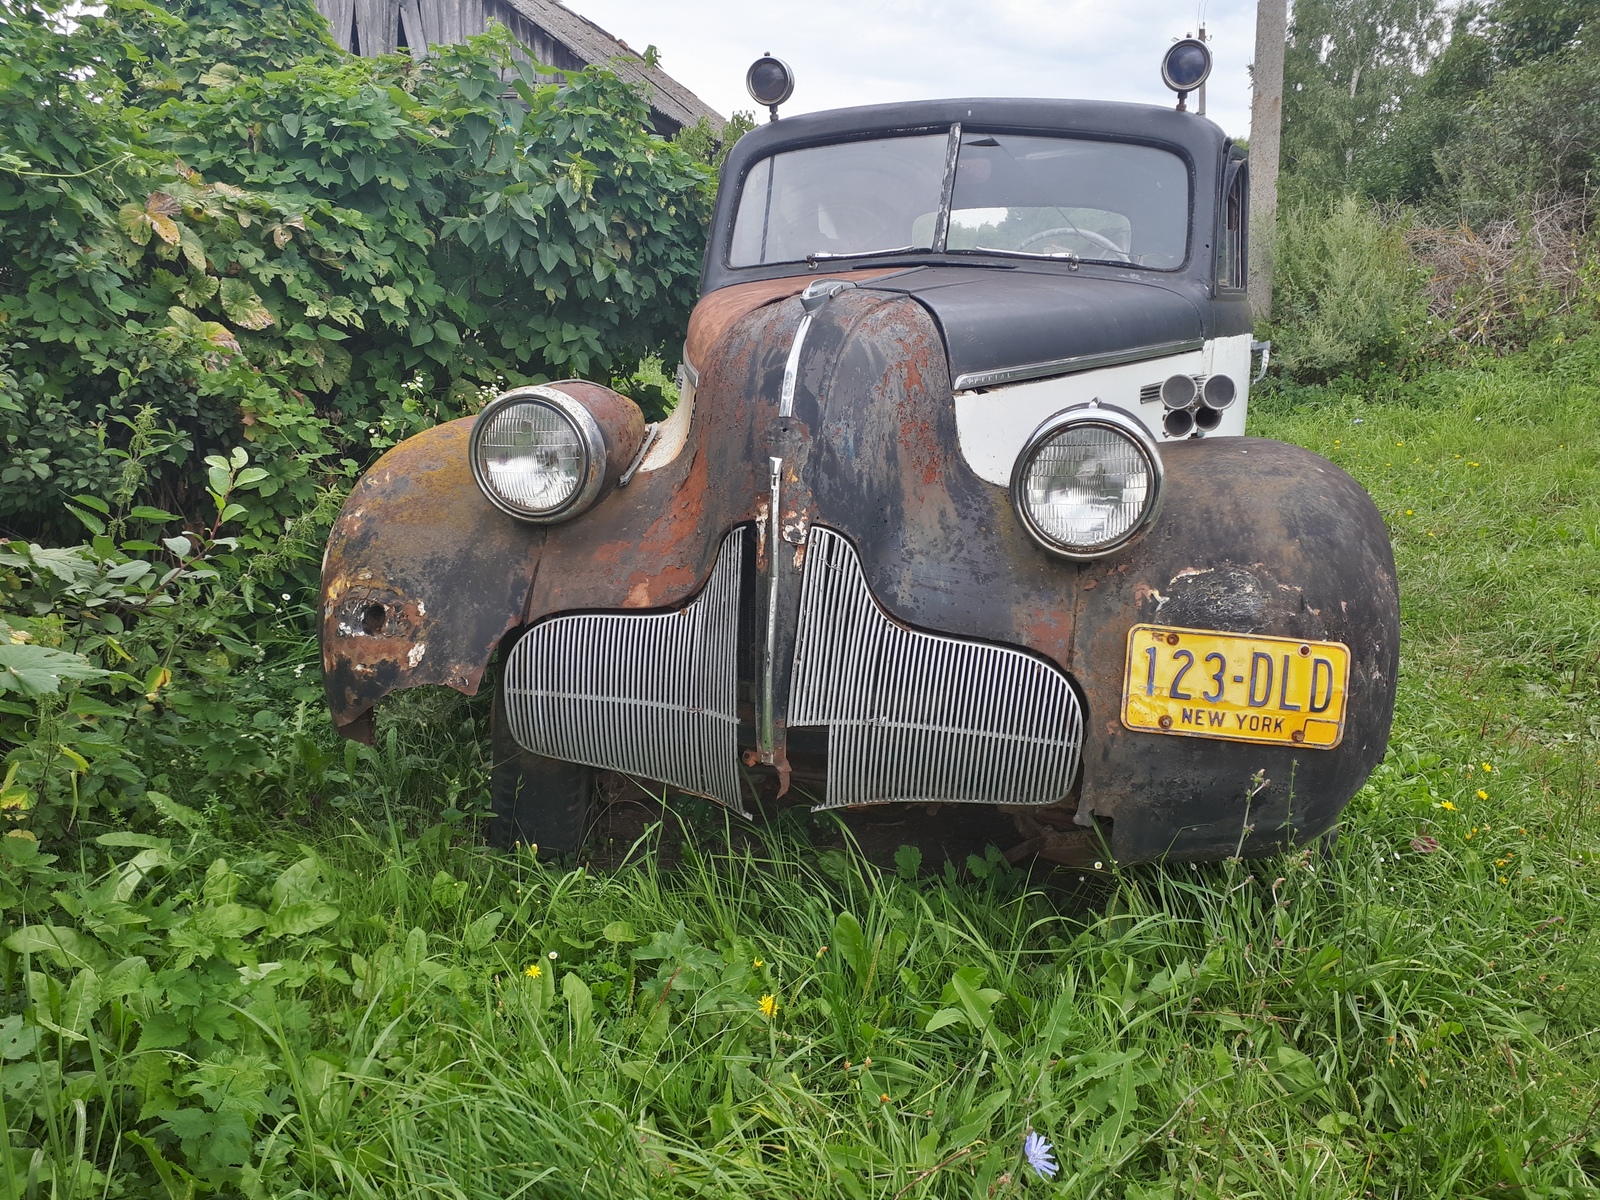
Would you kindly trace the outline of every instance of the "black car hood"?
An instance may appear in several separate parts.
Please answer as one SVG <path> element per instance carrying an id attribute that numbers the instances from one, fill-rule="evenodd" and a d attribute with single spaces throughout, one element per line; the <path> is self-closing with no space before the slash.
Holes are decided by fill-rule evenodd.
<path id="1" fill-rule="evenodd" d="M 1201 307 L 1176 290 L 1157 283 L 1015 268 L 977 267 L 923 267 L 861 285 L 872 290 L 897 292 L 914 297 L 933 314 L 944 334 L 952 379 L 958 390 L 1056 374 L 1117 361 L 1118 356 L 1144 357 L 1160 346 L 1168 354 L 1189 343 L 1197 347 L 1206 333 Z"/>

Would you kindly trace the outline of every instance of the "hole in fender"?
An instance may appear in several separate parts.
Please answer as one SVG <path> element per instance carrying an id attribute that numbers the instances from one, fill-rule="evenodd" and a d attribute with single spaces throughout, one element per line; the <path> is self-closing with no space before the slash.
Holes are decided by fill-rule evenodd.
<path id="1" fill-rule="evenodd" d="M 381 633 L 387 622 L 387 607 L 381 604 L 373 603 L 366 606 L 362 613 L 361 622 L 363 631 L 370 636 L 375 636 Z"/>

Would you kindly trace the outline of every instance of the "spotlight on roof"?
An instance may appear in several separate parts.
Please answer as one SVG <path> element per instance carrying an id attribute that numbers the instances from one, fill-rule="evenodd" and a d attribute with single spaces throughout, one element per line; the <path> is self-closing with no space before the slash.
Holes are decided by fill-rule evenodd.
<path id="1" fill-rule="evenodd" d="M 786 62 L 769 54 L 765 54 L 753 63 L 747 71 L 746 84 L 748 92 L 757 103 L 768 107 L 772 122 L 778 119 L 777 107 L 791 98 L 794 87 L 794 73 Z"/>
<path id="2" fill-rule="evenodd" d="M 1184 38 L 1174 43 L 1163 58 L 1161 68 L 1163 83 L 1178 94 L 1177 111 L 1185 111 L 1186 96 L 1205 82 L 1212 68 L 1212 55 L 1205 43 L 1195 38 Z"/>

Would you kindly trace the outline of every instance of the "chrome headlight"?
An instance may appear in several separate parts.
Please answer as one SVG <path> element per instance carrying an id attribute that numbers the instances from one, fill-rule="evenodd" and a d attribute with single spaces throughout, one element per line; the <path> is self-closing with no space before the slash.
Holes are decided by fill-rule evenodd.
<path id="1" fill-rule="evenodd" d="M 1014 506 L 1026 529 L 1045 549 L 1074 561 L 1098 558 L 1128 545 L 1154 520 L 1161 498 L 1163 470 L 1157 445 L 1139 420 L 1117 409 L 1101 406 L 1097 401 L 1052 415 L 1035 431 L 1014 467 L 1011 489 Z"/>
<path id="2" fill-rule="evenodd" d="M 584 511 L 597 497 L 606 473 L 607 453 L 605 438 L 592 412 L 565 393 L 550 387 L 523 387 L 504 394 L 483 409 L 472 429 L 469 445 L 471 468 L 480 488 L 492 503 L 514 517 L 538 523 L 555 522 Z"/>

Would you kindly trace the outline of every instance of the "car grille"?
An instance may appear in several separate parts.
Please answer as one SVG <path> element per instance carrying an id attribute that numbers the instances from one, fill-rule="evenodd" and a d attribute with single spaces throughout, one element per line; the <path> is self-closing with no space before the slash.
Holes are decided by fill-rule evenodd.
<path id="1" fill-rule="evenodd" d="M 888 616 L 872 595 L 856 552 L 845 536 L 813 525 L 806 546 L 787 719 L 789 727 L 823 727 L 829 733 L 825 809 L 898 801 L 1046 805 L 1065 799 L 1075 778 L 1082 739 L 1082 709 L 1067 677 L 1048 663 L 1012 648 L 912 630 Z M 673 613 L 560 616 L 537 624 L 515 644 L 505 666 L 506 709 L 513 738 L 534 753 L 626 772 L 711 798 L 743 814 L 738 759 L 739 609 L 745 530 L 725 539 L 706 589 L 686 607 Z"/>
<path id="2" fill-rule="evenodd" d="M 1064 798 L 1073 782 L 1082 738 L 1082 718 L 1078 700 L 1065 676 L 1046 663 L 1015 649 L 911 630 L 890 618 L 872 596 L 855 551 L 843 535 L 815 526 L 808 537 L 789 708 L 789 726 L 824 726 L 829 730 L 826 808 L 894 801 L 1048 804 Z"/>
<path id="3" fill-rule="evenodd" d="M 664 614 L 605 614 L 556 617 L 538 624 L 516 643 L 505 665 L 506 708 L 512 737 L 522 746 L 540 755 L 623 771 L 708 797 L 742 813 L 738 765 L 736 645 L 744 529 L 737 529 L 724 541 L 706 589 L 684 609 Z"/>

